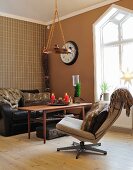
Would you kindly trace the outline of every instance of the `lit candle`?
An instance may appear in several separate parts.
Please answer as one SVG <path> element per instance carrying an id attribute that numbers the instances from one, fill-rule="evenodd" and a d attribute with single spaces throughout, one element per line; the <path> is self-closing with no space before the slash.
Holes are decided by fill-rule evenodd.
<path id="1" fill-rule="evenodd" d="M 55 96 L 53 92 L 51 95 L 51 103 L 53 103 L 55 99 Z"/>
<path id="2" fill-rule="evenodd" d="M 67 93 L 65 93 L 64 100 L 65 102 L 69 102 L 69 97 Z"/>

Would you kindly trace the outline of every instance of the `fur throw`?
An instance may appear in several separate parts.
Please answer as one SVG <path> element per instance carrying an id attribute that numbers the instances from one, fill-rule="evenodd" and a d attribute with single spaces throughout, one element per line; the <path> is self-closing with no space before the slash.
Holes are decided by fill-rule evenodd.
<path id="1" fill-rule="evenodd" d="M 14 108 L 18 107 L 18 103 L 22 96 L 22 95 L 21 91 L 17 89 L 7 88 L 0 88 L 0 102 L 9 104 L 12 108 Z"/>
<path id="2" fill-rule="evenodd" d="M 116 110 L 117 105 L 121 105 L 120 104 L 126 109 L 126 115 L 129 116 L 130 114 L 130 108 L 132 107 L 133 103 L 133 98 L 131 94 L 128 90 L 123 88 L 120 88 L 116 90 L 112 93 L 110 103 L 109 110 L 109 114 L 112 114 L 115 107 Z"/>

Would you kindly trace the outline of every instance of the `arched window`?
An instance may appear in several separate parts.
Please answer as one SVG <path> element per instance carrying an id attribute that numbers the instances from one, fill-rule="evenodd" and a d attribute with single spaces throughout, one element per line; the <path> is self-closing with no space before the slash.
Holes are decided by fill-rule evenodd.
<path id="1" fill-rule="evenodd" d="M 116 88 L 122 86 L 127 87 L 133 94 L 133 14 L 131 11 L 113 4 L 105 13 L 105 14 L 98 19 L 94 25 L 94 39 L 95 67 L 95 99 L 98 100 L 101 93 L 101 89 L 100 86 L 103 82 L 107 82 L 110 88 L 110 92 L 111 92 Z"/>

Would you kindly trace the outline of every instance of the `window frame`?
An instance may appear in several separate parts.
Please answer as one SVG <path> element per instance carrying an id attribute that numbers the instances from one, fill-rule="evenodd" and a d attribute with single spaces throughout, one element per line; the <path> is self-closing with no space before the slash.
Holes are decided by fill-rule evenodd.
<path id="1" fill-rule="evenodd" d="M 98 100 L 100 95 L 100 86 L 99 88 L 97 84 L 101 84 L 104 80 L 103 75 L 103 71 L 104 65 L 103 58 L 104 56 L 103 51 L 105 47 L 117 45 L 119 49 L 119 67 L 120 71 L 124 71 L 122 69 L 122 56 L 123 44 L 132 43 L 133 43 L 133 39 L 127 39 L 123 40 L 122 37 L 122 24 L 131 16 L 133 16 L 133 13 L 129 10 L 125 8 L 117 6 L 118 5 L 113 5 L 93 24 L 93 35 L 94 53 L 94 90 L 95 100 Z M 112 22 L 118 25 L 118 41 L 117 41 L 106 43 L 103 42 L 103 28 L 110 22 Z M 126 15 L 120 20 L 116 20 L 115 18 L 118 14 L 121 14 Z M 100 66 L 98 65 L 98 61 L 100 61 Z M 101 72 L 101 75 L 97 72 Z M 100 43 L 100 45 L 97 44 Z M 101 21 L 101 26 L 100 24 Z M 104 20 L 105 18 L 105 22 Z M 98 77 L 99 75 L 99 79 Z"/>

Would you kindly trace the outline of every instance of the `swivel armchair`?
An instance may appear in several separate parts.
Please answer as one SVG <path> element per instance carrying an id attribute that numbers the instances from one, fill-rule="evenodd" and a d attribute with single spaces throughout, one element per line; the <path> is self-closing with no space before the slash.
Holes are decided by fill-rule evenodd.
<path id="1" fill-rule="evenodd" d="M 133 98 L 131 94 L 128 90 L 123 88 L 119 88 L 112 93 L 109 106 L 108 107 L 108 113 L 105 121 L 100 126 L 94 133 L 93 129 L 91 132 L 87 131 L 81 129 L 82 123 L 83 125 L 84 120 L 80 120 L 75 118 L 66 117 L 61 120 L 56 126 L 57 129 L 67 134 L 72 136 L 80 141 L 80 143 L 73 142 L 72 146 L 67 147 L 57 148 L 57 151 L 66 150 L 76 150 L 77 152 L 76 158 L 77 160 L 80 154 L 81 153 L 87 150 L 98 153 L 106 155 L 107 153 L 108 152 L 94 147 L 95 146 L 99 146 L 102 144 L 97 142 L 105 135 L 105 134 L 117 119 L 120 116 L 123 106 L 126 110 L 126 115 L 129 116 L 130 114 L 130 109 L 133 104 Z M 85 142 L 90 142 L 90 144 L 87 144 L 86 146 Z"/>

